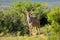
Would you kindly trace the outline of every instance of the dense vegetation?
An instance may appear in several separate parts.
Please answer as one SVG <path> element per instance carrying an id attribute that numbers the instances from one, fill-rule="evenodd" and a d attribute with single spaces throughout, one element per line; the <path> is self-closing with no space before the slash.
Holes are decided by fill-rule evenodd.
<path id="1" fill-rule="evenodd" d="M 47 7 L 42 5 L 41 3 L 37 3 L 25 2 L 16 2 L 18 3 L 13 3 L 13 5 L 7 10 L 0 11 L 0 36 L 18 36 L 25 35 L 29 35 L 29 30 L 26 19 L 26 15 L 24 13 L 26 9 L 28 11 L 33 10 L 33 14 L 29 16 L 33 16 L 40 20 L 41 24 L 40 22 L 41 26 L 40 29 L 42 30 L 40 31 L 44 33 L 42 34 L 47 34 L 45 35 L 51 39 L 49 40 L 59 40 L 60 34 L 60 7 L 52 8 L 53 9 L 47 8 Z"/>

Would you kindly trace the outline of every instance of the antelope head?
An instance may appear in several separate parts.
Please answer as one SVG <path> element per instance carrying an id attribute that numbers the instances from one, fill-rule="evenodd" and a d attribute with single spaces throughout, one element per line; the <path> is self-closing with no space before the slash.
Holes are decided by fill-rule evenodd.
<path id="1" fill-rule="evenodd" d="M 32 9 L 31 11 L 26 11 L 26 9 L 24 13 L 27 14 L 33 14 L 33 13 Z"/>

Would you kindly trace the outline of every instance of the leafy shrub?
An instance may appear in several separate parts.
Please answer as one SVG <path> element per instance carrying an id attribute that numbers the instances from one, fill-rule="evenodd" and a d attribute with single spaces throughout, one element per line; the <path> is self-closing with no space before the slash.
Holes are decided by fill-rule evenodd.
<path id="1" fill-rule="evenodd" d="M 60 8 L 54 8 L 52 9 L 51 9 L 50 13 L 47 14 L 48 20 L 52 22 L 53 21 L 58 22 L 59 24 L 60 20 Z"/>

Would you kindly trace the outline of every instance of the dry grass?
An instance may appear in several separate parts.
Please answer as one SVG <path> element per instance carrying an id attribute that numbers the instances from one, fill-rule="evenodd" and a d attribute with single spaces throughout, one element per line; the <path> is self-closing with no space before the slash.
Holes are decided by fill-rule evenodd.
<path id="1" fill-rule="evenodd" d="M 30 36 L 32 37 L 25 36 L 21 36 L 19 37 L 20 36 L 16 37 L 0 37 L 0 40 L 47 40 L 47 37 L 43 35 L 38 35 L 36 36 Z"/>

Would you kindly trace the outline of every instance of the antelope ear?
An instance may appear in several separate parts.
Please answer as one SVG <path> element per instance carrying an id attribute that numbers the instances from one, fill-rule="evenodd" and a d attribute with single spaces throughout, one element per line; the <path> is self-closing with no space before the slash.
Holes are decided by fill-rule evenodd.
<path id="1" fill-rule="evenodd" d="M 33 14 L 33 13 L 32 9 L 29 13 L 32 14 Z"/>
<path id="2" fill-rule="evenodd" d="M 25 14 L 29 12 L 25 10 L 24 12 Z"/>

